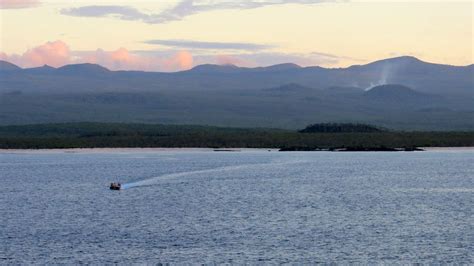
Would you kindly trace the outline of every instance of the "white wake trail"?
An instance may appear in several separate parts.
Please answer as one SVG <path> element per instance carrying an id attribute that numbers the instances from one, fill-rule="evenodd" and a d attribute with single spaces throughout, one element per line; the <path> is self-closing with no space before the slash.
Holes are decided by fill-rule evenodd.
<path id="1" fill-rule="evenodd" d="M 175 179 L 181 177 L 198 174 L 208 174 L 225 172 L 246 169 L 254 167 L 270 166 L 273 165 L 277 166 L 291 164 L 301 163 L 304 161 L 291 161 L 289 162 L 277 162 L 254 164 L 245 164 L 229 166 L 200 170 L 191 171 L 160 175 L 161 176 L 152 177 L 147 179 L 129 183 L 122 184 L 121 188 L 124 189 L 134 188 L 137 187 L 154 185 L 159 183 L 162 181 Z"/>

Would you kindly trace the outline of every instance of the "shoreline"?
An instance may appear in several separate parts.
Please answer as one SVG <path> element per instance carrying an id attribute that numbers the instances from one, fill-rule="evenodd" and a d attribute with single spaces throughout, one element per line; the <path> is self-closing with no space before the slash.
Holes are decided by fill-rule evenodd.
<path id="1" fill-rule="evenodd" d="M 474 151 L 474 146 L 466 146 L 464 147 L 420 147 L 420 148 L 425 150 L 426 151 Z"/>
<path id="2" fill-rule="evenodd" d="M 162 152 L 240 152 L 257 151 L 264 152 L 273 151 L 278 151 L 278 149 L 274 149 L 252 148 L 226 148 L 225 150 L 221 149 L 207 148 L 141 148 L 137 147 L 135 148 L 68 148 L 60 149 L 62 148 L 48 149 L 0 149 L 0 154 L 9 153 L 103 153 L 116 152 L 120 153 L 137 152 L 149 153 Z"/>
<path id="3" fill-rule="evenodd" d="M 52 149 L 0 149 L 0 154 L 6 154 L 13 153 L 17 154 L 26 153 L 108 153 L 115 152 L 119 153 L 138 152 L 150 153 L 161 152 L 233 152 L 231 153 L 240 152 L 279 152 L 279 149 L 271 148 L 225 148 L 220 149 L 208 148 L 142 148 L 136 147 L 138 148 L 70 148 L 58 149 L 60 148 Z M 419 147 L 428 152 L 450 152 L 465 151 L 474 152 L 474 146 L 468 146 L 464 147 Z M 377 151 L 353 151 L 356 152 L 379 152 Z M 323 152 L 321 151 L 308 151 L 311 152 Z M 296 151 L 299 152 L 309 152 L 307 151 Z M 335 151 L 326 151 L 330 153 Z M 343 151 L 347 153 L 351 151 Z M 290 150 L 285 152 L 291 152 Z"/>

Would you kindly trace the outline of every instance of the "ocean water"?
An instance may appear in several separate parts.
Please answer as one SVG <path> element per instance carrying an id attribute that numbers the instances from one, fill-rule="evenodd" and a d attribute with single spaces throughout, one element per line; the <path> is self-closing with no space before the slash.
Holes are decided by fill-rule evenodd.
<path id="1" fill-rule="evenodd" d="M 474 263 L 474 153 L 470 151 L 418 152 L 394 153 L 386 152 L 364 153 L 244 151 L 239 152 L 183 151 L 117 151 L 96 152 L 0 152 L 0 264 L 109 263 L 313 263 L 321 262 L 355 263 Z M 107 186 L 113 181 L 121 181 L 126 189 L 121 191 L 110 191 Z"/>

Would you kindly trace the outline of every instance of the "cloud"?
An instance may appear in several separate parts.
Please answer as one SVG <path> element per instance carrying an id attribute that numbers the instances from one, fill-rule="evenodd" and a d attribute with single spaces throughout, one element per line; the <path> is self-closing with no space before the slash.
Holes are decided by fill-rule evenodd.
<path id="1" fill-rule="evenodd" d="M 38 6 L 40 3 L 40 1 L 36 0 L 0 0 L 0 9 L 14 9 L 29 8 Z"/>
<path id="2" fill-rule="evenodd" d="M 343 56 L 330 54 L 326 53 L 317 52 L 313 52 L 309 54 L 320 58 L 325 58 L 331 60 L 337 60 L 335 61 L 343 60 L 357 62 L 365 62 L 368 60 L 347 56 Z"/>
<path id="3" fill-rule="evenodd" d="M 208 49 L 231 50 L 241 50 L 254 51 L 267 49 L 276 47 L 272 45 L 256 44 L 252 43 L 230 42 L 207 42 L 188 40 L 149 40 L 144 42 L 148 44 L 153 44 L 177 48 L 198 49 Z"/>
<path id="4" fill-rule="evenodd" d="M 182 20 L 185 17 L 195 14 L 208 11 L 217 10 L 242 9 L 253 9 L 272 5 L 293 4 L 312 4 L 326 2 L 325 0 L 242 0 L 210 0 L 206 1 L 192 0 L 183 0 L 174 7 L 164 11 L 155 17 L 152 23 L 162 23 L 170 21 Z"/>
<path id="5" fill-rule="evenodd" d="M 264 53 L 231 54 L 224 54 L 214 55 L 210 54 L 206 55 L 198 55 L 194 57 L 196 64 L 212 63 L 215 64 L 231 64 L 244 67 L 252 67 L 267 66 L 285 63 L 294 63 L 303 66 L 321 66 L 330 67 L 338 65 L 342 62 L 347 64 L 352 63 L 358 60 L 352 58 L 317 52 L 306 54 L 290 53 L 266 52 Z"/>
<path id="6" fill-rule="evenodd" d="M 94 5 L 72 8 L 62 9 L 61 14 L 65 15 L 83 17 L 113 17 L 124 20 L 133 20 L 140 21 L 151 24 L 157 24 L 181 20 L 188 16 L 199 13 L 215 10 L 244 9 L 253 9 L 267 6 L 289 4 L 314 4 L 326 2 L 346 2 L 343 0 L 338 1 L 336 0 L 181 0 L 177 5 L 160 13 L 154 14 L 148 14 L 132 7 L 126 6 L 107 5 L 101 6 Z"/>
<path id="7" fill-rule="evenodd" d="M 181 51 L 169 53 L 165 55 L 155 56 L 145 56 L 131 52 L 124 48 L 119 48 L 118 50 L 112 51 L 106 51 L 99 49 L 95 51 L 77 52 L 78 59 L 76 59 L 76 62 L 93 63 L 101 65 L 113 70 L 133 70 L 156 71 L 161 71 L 172 72 L 190 69 L 193 65 L 193 55 L 187 51 Z"/>
<path id="8" fill-rule="evenodd" d="M 23 67 L 32 67 L 41 66 L 47 64 L 56 67 L 61 66 L 70 62 L 70 51 L 68 46 L 64 42 L 60 41 L 56 41 L 52 42 L 48 42 L 44 44 L 28 50 L 21 55 L 8 55 L 2 52 L 2 59 L 6 60 Z"/>
<path id="9" fill-rule="evenodd" d="M 265 52 L 245 53 L 215 53 L 214 51 L 206 54 L 193 54 L 186 50 L 132 51 L 122 47 L 116 50 L 108 51 L 101 49 L 89 51 L 77 51 L 71 50 L 65 42 L 58 40 L 59 41 L 48 42 L 28 50 L 21 54 L 7 54 L 0 51 L 0 59 L 8 61 L 22 67 L 38 67 L 46 64 L 51 66 L 58 67 L 68 64 L 87 63 L 99 64 L 112 70 L 135 70 L 172 72 L 186 70 L 191 68 L 195 65 L 204 64 L 218 64 L 222 65 L 231 64 L 244 67 L 253 67 L 266 66 L 284 63 L 294 63 L 303 66 L 324 66 L 329 67 L 343 64 L 347 65 L 365 60 L 319 52 L 315 52 L 306 54 L 294 53 Z"/>
<path id="10" fill-rule="evenodd" d="M 177 71 L 189 69 L 193 66 L 193 57 L 191 53 L 187 51 L 169 51 L 165 54 L 157 55 L 142 55 L 131 52 L 125 48 L 120 48 L 113 51 L 106 51 L 99 49 L 92 51 L 71 51 L 66 43 L 59 41 L 49 42 L 28 50 L 20 55 L 15 54 L 9 55 L 0 51 L 0 59 L 5 60 L 25 68 L 42 66 L 46 64 L 55 67 L 59 67 L 67 64 L 86 63 L 91 63 L 98 64 L 113 70 L 134 70 L 157 71 Z"/>
<path id="11" fill-rule="evenodd" d="M 168 71 L 177 70 L 190 69 L 193 65 L 193 58 L 190 52 L 186 51 L 181 51 L 169 58 L 165 59 L 164 63 L 165 69 L 168 69 Z"/>
<path id="12" fill-rule="evenodd" d="M 211 64 L 226 65 L 230 64 L 245 67 L 254 67 L 267 66 L 284 63 L 294 63 L 303 66 L 315 66 L 334 67 L 344 65 L 348 66 L 354 64 L 358 64 L 367 62 L 367 60 L 352 57 L 321 52 L 298 53 L 286 52 L 275 52 L 268 50 L 245 52 L 247 51 L 237 51 L 223 50 L 219 51 L 209 50 L 190 49 L 193 54 L 193 61 L 194 65 L 207 64 Z M 134 50 L 133 53 L 149 57 L 157 56 L 161 56 L 167 51 L 159 50 Z"/>
<path id="13" fill-rule="evenodd" d="M 109 17 L 107 16 L 115 17 L 122 20 L 141 20 L 146 22 L 150 19 L 150 15 L 145 14 L 134 8 L 125 6 L 116 6 L 112 5 L 98 6 L 86 6 L 75 8 L 62 9 L 60 12 L 61 14 L 66 15 L 84 17 Z"/>

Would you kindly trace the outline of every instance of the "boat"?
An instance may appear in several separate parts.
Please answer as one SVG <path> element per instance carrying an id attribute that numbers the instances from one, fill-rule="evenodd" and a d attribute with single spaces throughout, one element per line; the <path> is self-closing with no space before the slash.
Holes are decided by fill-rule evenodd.
<path id="1" fill-rule="evenodd" d="M 121 185 L 120 183 L 116 183 L 114 182 L 110 184 L 110 189 L 113 190 L 119 190 L 121 189 Z"/>

